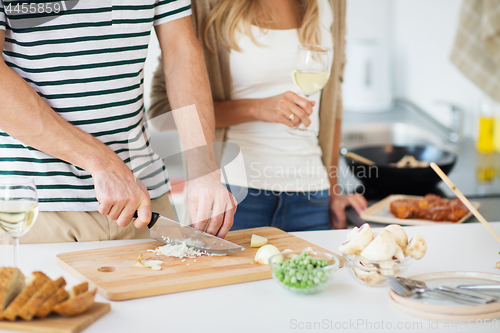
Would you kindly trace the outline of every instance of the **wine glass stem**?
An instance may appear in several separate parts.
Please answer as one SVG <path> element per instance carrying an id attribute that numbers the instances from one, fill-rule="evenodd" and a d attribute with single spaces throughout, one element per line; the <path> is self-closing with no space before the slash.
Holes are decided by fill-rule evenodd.
<path id="1" fill-rule="evenodd" d="M 19 253 L 19 238 L 15 237 L 17 238 L 13 238 L 13 243 L 14 261 L 14 267 L 19 268 L 20 264 Z"/>

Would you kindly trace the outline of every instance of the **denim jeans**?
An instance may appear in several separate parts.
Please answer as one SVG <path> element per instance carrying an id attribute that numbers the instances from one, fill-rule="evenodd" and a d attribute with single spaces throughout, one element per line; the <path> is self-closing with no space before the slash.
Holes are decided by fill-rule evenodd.
<path id="1" fill-rule="evenodd" d="M 331 229 L 330 224 L 329 195 L 328 190 L 316 192 L 276 192 L 249 188 L 247 197 L 238 205 L 234 220 L 232 230 L 269 226 L 276 227 L 285 231 L 298 231 L 321 230 Z M 246 190 L 236 186 L 231 186 L 232 191 L 235 196 L 237 191 Z"/>

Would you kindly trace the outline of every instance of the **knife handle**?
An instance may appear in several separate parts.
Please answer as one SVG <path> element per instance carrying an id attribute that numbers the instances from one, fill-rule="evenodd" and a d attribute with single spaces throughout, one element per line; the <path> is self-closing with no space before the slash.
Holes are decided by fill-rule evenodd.
<path id="1" fill-rule="evenodd" d="M 151 220 L 148 225 L 148 228 L 151 229 L 155 224 L 159 218 L 160 216 L 161 215 L 155 212 L 152 212 L 152 215 Z M 134 219 L 138 218 L 138 214 L 137 211 L 136 211 L 133 216 Z"/>

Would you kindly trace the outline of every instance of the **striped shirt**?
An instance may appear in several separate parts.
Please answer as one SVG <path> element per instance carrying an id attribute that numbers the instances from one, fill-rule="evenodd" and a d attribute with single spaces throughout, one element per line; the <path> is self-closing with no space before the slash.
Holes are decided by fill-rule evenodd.
<path id="1" fill-rule="evenodd" d="M 3 58 L 6 64 L 18 74 L 62 117 L 73 125 L 94 136 L 112 149 L 147 187 L 152 199 L 160 197 L 169 191 L 170 187 L 166 170 L 162 160 L 152 151 L 149 142 L 150 133 L 146 122 L 143 102 L 144 66 L 152 27 L 192 14 L 189 0 L 80 0 L 75 7 L 52 20 L 37 26 L 30 26 L 30 19 L 53 14 L 43 13 L 9 16 L 8 6 L 17 2 L 0 0 L 0 27 L 6 34 Z M 0 176 L 17 175 L 32 177 L 37 185 L 41 211 L 95 211 L 98 205 L 91 176 L 87 171 L 39 151 L 20 142 L 0 129 Z"/>

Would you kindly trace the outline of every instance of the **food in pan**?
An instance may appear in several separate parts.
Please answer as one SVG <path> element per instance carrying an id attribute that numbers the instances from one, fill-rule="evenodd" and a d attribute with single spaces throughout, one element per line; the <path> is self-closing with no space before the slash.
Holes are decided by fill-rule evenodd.
<path id="1" fill-rule="evenodd" d="M 390 203 L 390 212 L 396 217 L 402 219 L 422 219 L 434 221 L 438 221 L 457 222 L 470 212 L 468 210 L 458 198 L 448 200 L 433 194 L 427 194 L 424 198 L 419 200 L 413 199 L 402 199 L 396 200 Z"/>
<path id="2" fill-rule="evenodd" d="M 66 281 L 62 277 L 56 280 L 52 280 L 41 272 L 34 272 L 26 283 L 24 276 L 18 268 L 4 267 L 0 269 L 0 320 L 5 320 L 14 321 L 17 317 L 26 320 L 31 320 L 36 317 L 40 318 L 44 318 L 53 312 L 65 316 L 76 316 L 86 311 L 93 305 L 96 289 L 90 291 L 86 282 L 76 286 L 69 292 L 65 290 Z"/>
<path id="3" fill-rule="evenodd" d="M 413 155 L 405 155 L 402 159 L 395 163 L 391 163 L 390 165 L 399 168 L 425 168 L 429 167 L 429 162 L 417 160 Z"/>

